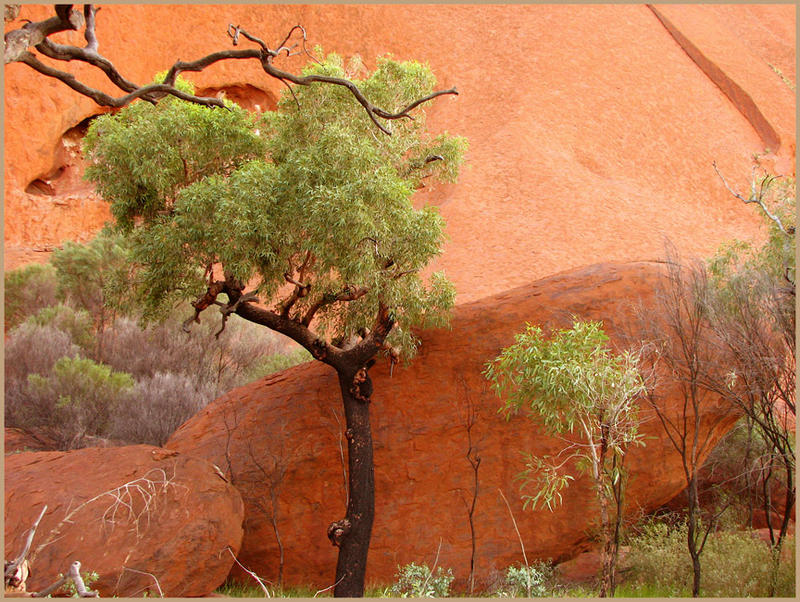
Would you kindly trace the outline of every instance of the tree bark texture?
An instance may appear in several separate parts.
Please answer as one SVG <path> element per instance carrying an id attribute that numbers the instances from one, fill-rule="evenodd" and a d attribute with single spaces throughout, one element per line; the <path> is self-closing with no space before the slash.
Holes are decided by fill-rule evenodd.
<path id="1" fill-rule="evenodd" d="M 332 524 L 328 536 L 339 549 L 334 592 L 334 597 L 363 597 L 367 560 L 375 509 L 375 495 L 372 439 L 369 412 L 369 391 L 371 383 L 365 369 L 353 366 L 349 369 L 339 370 L 338 374 L 346 420 L 346 437 L 348 444 L 348 478 L 349 500 L 345 519 Z"/>

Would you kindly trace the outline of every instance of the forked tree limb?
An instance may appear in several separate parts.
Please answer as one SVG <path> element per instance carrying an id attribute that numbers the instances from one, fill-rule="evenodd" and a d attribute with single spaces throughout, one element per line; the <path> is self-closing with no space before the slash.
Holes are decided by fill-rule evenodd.
<path id="1" fill-rule="evenodd" d="M 62 31 L 76 31 L 85 25 L 85 19 L 81 13 L 73 10 L 65 11 L 61 7 L 66 5 L 57 5 L 55 16 L 41 22 L 30 22 L 18 29 L 5 33 L 5 47 L 4 58 L 5 64 L 20 60 L 21 55 L 31 46 L 36 46 L 49 36 Z"/>
<path id="2" fill-rule="evenodd" d="M 41 74 L 61 81 L 81 95 L 91 98 L 97 105 L 120 108 L 138 98 L 153 103 L 168 95 L 201 105 L 213 107 L 226 107 L 221 99 L 210 97 L 201 97 L 186 93 L 175 87 L 177 76 L 184 71 L 198 72 L 219 61 L 228 60 L 257 59 L 267 75 L 284 83 L 294 95 L 290 84 L 306 86 L 315 83 L 321 83 L 345 87 L 364 109 L 375 126 L 389 136 L 392 131 L 377 120 L 413 119 L 409 111 L 441 95 L 458 95 L 456 88 L 436 91 L 412 102 L 397 112 L 389 112 L 371 103 L 357 86 L 348 79 L 318 74 L 301 76 L 279 69 L 272 62 L 284 52 L 289 57 L 296 46 L 285 46 L 295 30 L 302 31 L 303 49 L 307 53 L 305 28 L 294 26 L 276 49 L 271 49 L 263 40 L 230 23 L 227 32 L 234 46 L 238 45 L 240 35 L 260 46 L 254 49 L 218 51 L 191 62 L 176 61 L 168 71 L 163 83 L 138 86 L 123 76 L 112 62 L 99 54 L 95 27 L 97 8 L 90 4 L 84 5 L 83 13 L 73 9 L 71 4 L 55 6 L 56 16 L 43 21 L 31 22 L 5 35 L 5 63 L 22 62 Z M 44 64 L 29 50 L 31 46 L 49 58 L 66 62 L 75 60 L 84 62 L 102 71 L 112 83 L 127 94 L 119 97 L 114 97 L 79 80 L 75 75 Z M 84 48 L 53 43 L 48 37 L 62 31 L 79 31 L 82 27 L 87 44 Z"/>
<path id="3" fill-rule="evenodd" d="M 753 168 L 753 172 L 751 184 L 751 194 L 749 198 L 745 197 L 731 188 L 717 167 L 716 162 L 712 161 L 712 166 L 728 191 L 736 198 L 747 204 L 754 203 L 758 204 L 761 209 L 767 217 L 775 223 L 783 234 L 787 236 L 793 236 L 795 232 L 794 226 L 785 227 L 780 218 L 776 215 L 772 213 L 766 205 L 763 198 L 770 184 L 782 176 L 765 175 L 760 181 L 757 189 L 756 167 Z"/>

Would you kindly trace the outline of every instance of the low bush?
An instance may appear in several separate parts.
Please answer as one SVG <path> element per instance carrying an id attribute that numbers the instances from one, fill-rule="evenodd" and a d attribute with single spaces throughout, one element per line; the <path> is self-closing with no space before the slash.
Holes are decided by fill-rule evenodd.
<path id="1" fill-rule="evenodd" d="M 764 597 L 769 595 L 771 572 L 771 552 L 769 546 L 750 531 L 725 530 L 712 533 L 701 556 L 701 595 L 713 597 Z M 662 522 L 650 522 L 644 526 L 640 535 L 633 537 L 630 543 L 629 561 L 631 568 L 626 587 L 633 588 L 647 584 L 666 596 L 691 596 L 692 568 L 686 545 L 687 527 L 683 521 L 672 525 Z M 776 595 L 794 597 L 794 581 L 795 569 L 794 560 L 782 559 L 778 569 Z M 794 540 L 788 540 L 785 545 L 794 549 Z"/>
<path id="2" fill-rule="evenodd" d="M 42 309 L 34 315 L 28 318 L 27 321 L 42 326 L 51 326 L 69 334 L 75 344 L 79 346 L 85 354 L 92 354 L 95 347 L 95 339 L 91 315 L 86 310 L 77 310 L 64 304 L 59 304 Z"/>
<path id="3" fill-rule="evenodd" d="M 111 418 L 109 436 L 113 438 L 133 442 L 163 446 L 178 427 L 214 399 L 215 392 L 213 384 L 199 382 L 185 374 L 156 372 L 155 375 L 139 377 L 130 393 L 130 402 L 116 407 Z"/>
<path id="4" fill-rule="evenodd" d="M 58 359 L 64 357 L 76 357 L 81 349 L 73 343 L 71 335 L 52 326 L 43 326 L 30 322 L 26 322 L 11 330 L 5 342 L 4 382 L 5 396 L 4 413 L 6 426 L 29 430 L 42 414 L 46 414 L 50 410 L 49 406 L 32 393 L 28 379 L 30 373 L 49 374 Z"/>
<path id="5" fill-rule="evenodd" d="M 96 395 L 90 402 L 87 390 L 79 392 L 77 404 L 64 401 L 75 397 L 79 379 L 64 372 L 69 362 L 55 366 L 60 360 L 93 357 L 95 348 L 91 318 L 87 312 L 61 304 L 44 308 L 10 331 L 6 344 L 5 381 L 5 417 L 7 426 L 29 430 L 44 429 L 53 434 L 62 449 L 80 446 L 86 435 L 111 437 L 133 443 L 164 444 L 177 427 L 218 396 L 258 377 L 310 359 L 303 348 L 285 355 L 279 335 L 234 317 L 217 339 L 214 335 L 220 328 L 220 316 L 209 315 L 187 333 L 181 327 L 181 320 L 176 316 L 164 323 L 143 328 L 132 318 L 119 318 L 103 334 L 102 363 L 90 362 L 89 379 L 100 370 L 113 374 L 126 373 L 132 378 L 130 390 L 111 392 L 101 387 L 96 393 L 109 395 L 104 404 Z M 98 405 L 98 418 L 90 420 L 87 410 Z"/>
<path id="6" fill-rule="evenodd" d="M 57 281 L 55 268 L 49 264 L 32 264 L 21 268 L 4 273 L 4 295 L 5 329 L 7 331 L 23 322 L 30 316 L 35 314 L 44 308 L 56 304 Z"/>
<path id="7" fill-rule="evenodd" d="M 113 371 L 110 367 L 82 357 L 63 357 L 54 364 L 51 372 L 47 375 L 35 374 L 28 375 L 29 392 L 37 411 L 26 414 L 26 428 L 44 430 L 55 440 L 58 448 L 64 450 L 82 447 L 83 439 L 87 436 L 107 437 L 110 418 L 114 410 L 127 396 L 135 383 L 129 374 Z"/>
<path id="8" fill-rule="evenodd" d="M 193 377 L 199 388 L 206 389 L 208 385 L 213 385 L 212 398 L 249 381 L 248 377 L 263 358 L 278 354 L 282 348 L 279 335 L 235 317 L 231 318 L 219 338 L 214 335 L 220 328 L 220 316 L 212 313 L 198 324 L 192 323 L 188 333 L 183 330 L 180 319 L 177 315 L 162 323 L 149 325 L 143 328 L 132 318 L 117 318 L 112 328 L 105 333 L 103 361 L 116 369 L 128 372 L 136 378 L 153 377 L 157 372 L 181 374 Z"/>
<path id="9" fill-rule="evenodd" d="M 411 563 L 399 568 L 395 584 L 392 585 L 391 591 L 393 596 L 404 598 L 426 597 L 431 598 L 447 597 L 449 593 L 449 588 L 454 578 L 451 568 L 446 570 L 439 566 L 434 573 L 426 564 L 419 565 Z"/>
<path id="10" fill-rule="evenodd" d="M 499 597 L 543 597 L 553 595 L 552 587 L 553 573 L 552 566 L 546 563 L 540 562 L 530 566 L 511 566 L 507 568 L 503 581 L 494 594 Z"/>

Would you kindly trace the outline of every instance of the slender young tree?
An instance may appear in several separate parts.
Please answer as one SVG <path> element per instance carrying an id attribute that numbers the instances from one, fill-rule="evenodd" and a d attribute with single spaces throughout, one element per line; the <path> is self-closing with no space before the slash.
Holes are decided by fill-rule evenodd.
<path id="1" fill-rule="evenodd" d="M 506 349 L 486 367 L 485 374 L 504 401 L 503 410 L 507 417 L 523 409 L 551 435 L 574 434 L 567 445 L 554 456 L 536 457 L 528 455 L 527 468 L 522 474 L 523 486 L 534 485 L 534 495 L 525 495 L 525 507 L 543 504 L 552 510 L 561 500 L 560 492 L 573 478 L 571 463 L 577 462 L 576 470 L 589 472 L 599 506 L 603 549 L 603 562 L 600 597 L 613 596 L 615 587 L 615 570 L 618 553 L 624 483 L 624 457 L 630 445 L 643 444 L 638 428 L 639 420 L 636 398 L 646 390 L 637 370 L 637 358 L 630 351 L 616 356 L 606 346 L 608 340 L 599 322 L 576 322 L 571 329 L 558 330 L 547 340 L 541 328 L 529 325 L 526 332 L 516 335 L 516 343 Z"/>
<path id="2" fill-rule="evenodd" d="M 725 186 L 738 200 L 758 205 L 768 229 L 768 237 L 760 248 L 738 240 L 724 245 L 710 263 L 711 285 L 709 300 L 713 328 L 730 357 L 730 366 L 722 376 L 708 385 L 733 403 L 740 410 L 767 446 L 768 452 L 762 460 L 761 480 L 763 492 L 763 507 L 774 555 L 774 570 L 777 571 L 782 544 L 787 534 L 792 512 L 796 501 L 794 431 L 796 413 L 795 228 L 796 186 L 793 178 L 778 178 L 762 171 L 755 165 L 752 173 L 750 197 L 745 197 L 732 189 L 717 170 Z M 783 494 L 780 525 L 773 525 L 772 516 L 776 509 L 773 505 L 770 480 L 782 480 Z"/>
<path id="3" fill-rule="evenodd" d="M 675 451 L 680 456 L 686 485 L 687 507 L 687 550 L 691 559 L 693 575 L 692 596 L 699 597 L 701 582 L 701 557 L 706 541 L 721 513 L 704 512 L 700 498 L 699 472 L 705 458 L 711 451 L 716 424 L 726 416 L 718 413 L 710 425 L 706 410 L 709 404 L 717 403 L 718 396 L 709 386 L 709 382 L 717 380 L 724 371 L 725 354 L 711 327 L 708 305 L 708 273 L 700 261 L 687 266 L 681 264 L 674 248 L 667 246 L 666 274 L 656 288 L 655 306 L 639 310 L 640 334 L 647 341 L 640 368 L 648 374 L 648 404 Z M 671 385 L 677 392 L 679 404 L 667 403 L 662 391 Z"/>
<path id="4" fill-rule="evenodd" d="M 233 314 L 288 336 L 337 372 L 346 421 L 349 501 L 344 518 L 329 525 L 328 537 L 339 549 L 335 596 L 362 596 L 374 511 L 374 481 L 369 406 L 373 388 L 368 372 L 380 352 L 392 360 L 413 355 L 418 342 L 411 328 L 444 324 L 453 305 L 454 290 L 441 272 L 424 279 L 421 272 L 443 249 L 443 222 L 434 207 L 413 208 L 413 191 L 434 179 L 454 181 L 466 144 L 462 138 L 428 136 L 419 99 L 432 99 L 434 79 L 427 66 L 381 59 L 371 75 L 357 59 L 346 66 L 333 55 L 306 68 L 303 77 L 347 81 L 393 114 L 415 109 L 413 118 L 391 121 L 390 135 L 383 135 L 346 86 L 306 85 L 284 95 L 276 111 L 254 117 L 232 105 L 221 111 L 167 97 L 154 106 L 140 102 L 115 115 L 97 118 L 86 136 L 85 149 L 92 163 L 86 173 L 110 205 L 119 229 L 130 237 L 134 269 L 132 291 L 148 319 L 159 317 L 178 302 L 190 300 L 195 310 L 183 326 L 188 329 L 201 312 L 215 304 L 222 311 L 221 329 Z"/>

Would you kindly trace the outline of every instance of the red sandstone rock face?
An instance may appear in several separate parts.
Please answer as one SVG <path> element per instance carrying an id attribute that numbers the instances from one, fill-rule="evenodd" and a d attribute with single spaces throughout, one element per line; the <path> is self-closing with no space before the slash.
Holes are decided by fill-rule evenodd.
<path id="1" fill-rule="evenodd" d="M 481 370 L 528 322 L 561 327 L 571 325 L 571 315 L 601 320 L 612 339 L 618 341 L 630 319 L 633 302 L 651 302 L 660 264 L 603 264 L 564 273 L 476 302 L 458 306 L 450 329 L 423 333 L 419 355 L 409 367 L 391 369 L 382 363 L 370 370 L 375 386 L 371 416 L 375 445 L 376 513 L 367 573 L 368 583 L 391 582 L 398 566 L 414 561 L 432 564 L 441 540 L 440 566 L 452 567 L 460 580 L 467 579 L 471 542 L 464 499 L 471 499 L 472 473 L 466 457 L 467 433 L 461 420 L 467 399 L 477 407 L 480 415 L 472 433 L 482 459 L 476 516 L 478 580 L 490 580 L 492 573 L 522 560 L 518 540 L 498 488 L 509 498 L 529 557 L 560 559 L 584 548 L 596 506 L 585 477 L 570 486 L 558 511 L 522 511 L 515 477 L 524 467 L 522 452 L 541 454 L 557 452 L 558 442 L 545 436 L 522 415 L 506 421 L 496 413 L 501 402 L 488 390 Z M 287 583 L 310 583 L 321 588 L 331 584 L 337 555 L 324 534 L 328 524 L 344 515 L 345 492 L 339 446 L 343 441 L 341 404 L 335 373 L 325 365 L 309 363 L 236 389 L 211 404 L 176 431 L 166 447 L 209 459 L 230 474 L 246 503 L 245 533 L 240 560 L 265 578 L 276 579 L 279 555 L 271 520 L 271 493 L 277 494 L 277 525 L 285 549 Z M 646 447 L 630 451 L 626 464 L 632 471 L 627 505 L 630 512 L 648 511 L 671 499 L 684 485 L 679 459 L 654 419 L 645 424 Z M 708 406 L 704 426 L 725 416 L 715 428 L 714 441 L 736 420 L 722 403 Z M 286 470 L 284 479 L 275 487 L 276 466 Z"/>
<path id="2" fill-rule="evenodd" d="M 26 532 L 46 503 L 48 509 L 37 530 L 30 557 L 32 570 L 27 591 L 39 591 L 54 581 L 60 571 L 66 573 L 71 561 L 80 560 L 83 571 L 96 571 L 100 577 L 94 586 L 103 596 L 140 596 L 149 585 L 151 595 L 158 594 L 152 579 L 122 568 L 153 573 L 166 596 L 201 596 L 210 592 L 223 582 L 234 561 L 226 547 L 236 552 L 241 544 L 243 507 L 239 493 L 219 476 L 208 462 L 166 450 L 143 445 L 106 449 L 92 448 L 69 452 L 27 452 L 5 456 L 5 558 L 15 557 L 22 549 Z M 121 505 L 114 506 L 116 500 L 131 503 L 133 516 Z M 115 490 L 118 496 L 100 494 Z M 127 489 L 117 489 L 125 484 L 131 484 Z"/>
<path id="3" fill-rule="evenodd" d="M 736 187 L 746 189 L 752 153 L 764 151 L 764 131 L 736 105 L 748 97 L 780 139 L 779 155 L 766 159 L 782 172 L 794 170 L 795 104 L 793 92 L 771 65 L 794 83 L 794 8 L 790 6 L 672 6 L 659 8 L 705 59 L 705 72 L 645 5 L 396 6 L 232 5 L 219 6 L 107 5 L 98 15 L 100 50 L 136 82 L 145 82 L 179 58 L 187 61 L 230 46 L 226 26 L 234 22 L 274 44 L 297 22 L 307 27 L 311 41 L 346 56 L 359 53 L 372 65 L 375 56 L 390 52 L 398 58 L 429 61 L 442 87 L 458 86 L 460 96 L 436 100 L 430 107 L 432 129 L 455 132 L 472 140 L 468 166 L 457 184 L 420 191 L 418 199 L 440 205 L 451 239 L 435 267 L 446 269 L 464 303 L 566 269 L 597 262 L 661 257 L 663 235 L 671 238 L 684 255 L 711 253 L 724 239 L 760 237 L 756 213 L 728 195 L 710 165 L 714 159 Z M 16 63 L 6 66 L 5 266 L 9 268 L 47 255 L 31 251 L 60 244 L 65 238 L 88 238 L 109 215 L 105 205 L 84 192 L 51 196 L 23 192 L 36 179 L 47 179 L 63 166 L 56 153 L 64 133 L 98 110 L 92 102 Z M 282 85 L 266 77 L 254 63 L 222 63 L 191 77 L 200 89 L 225 93 L 251 106 L 272 107 Z M 25 5 L 19 18 L 45 18 L 53 9 Z M 721 91 L 719 81 L 733 81 L 744 94 L 732 100 Z M 305 59 L 295 56 L 281 65 L 297 72 Z M 89 81 L 110 91 L 102 77 L 91 74 Z M 709 67 L 717 66 L 726 79 L 712 79 Z M 62 39 L 81 44 L 80 34 L 63 34 Z M 181 34 L 162 23 L 181 22 Z"/>

